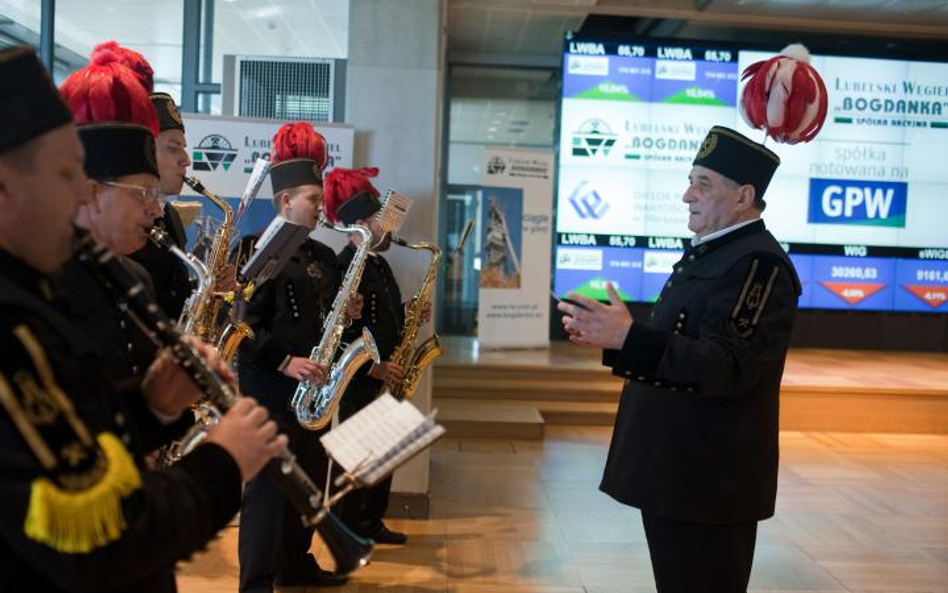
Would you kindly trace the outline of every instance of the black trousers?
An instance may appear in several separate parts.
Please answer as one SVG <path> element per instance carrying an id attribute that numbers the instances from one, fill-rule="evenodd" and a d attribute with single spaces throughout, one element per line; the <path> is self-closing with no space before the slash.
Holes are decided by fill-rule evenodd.
<path id="1" fill-rule="evenodd" d="M 753 562 L 758 522 L 735 524 L 703 524 L 678 522 L 644 512 L 642 516 L 658 593 L 746 593 Z"/>
<path id="2" fill-rule="evenodd" d="M 238 542 L 238 554 L 240 566 L 240 592 L 272 591 L 274 578 L 281 577 L 288 579 L 311 572 L 318 566 L 310 552 L 315 528 L 303 526 L 300 514 L 284 495 L 271 475 L 264 470 L 248 483 L 243 493 Z M 239 372 L 241 391 L 267 407 L 283 432 L 289 437 L 289 446 L 303 470 L 321 487 L 324 482 L 328 465 L 328 458 L 319 440 L 328 428 L 321 431 L 310 431 L 300 426 L 287 406 L 297 386 L 296 381 L 284 376 L 243 365 Z"/>
<path id="3" fill-rule="evenodd" d="M 382 522 L 388 507 L 392 482 L 392 477 L 390 476 L 371 487 L 358 489 L 351 492 L 342 499 L 333 512 L 352 530 L 359 535 L 370 536 L 382 527 Z M 359 398 L 359 394 L 347 393 L 340 402 L 339 413 L 340 422 L 344 421 L 356 413 L 371 402 L 374 393 Z M 349 395 L 357 395 L 350 399 Z"/>

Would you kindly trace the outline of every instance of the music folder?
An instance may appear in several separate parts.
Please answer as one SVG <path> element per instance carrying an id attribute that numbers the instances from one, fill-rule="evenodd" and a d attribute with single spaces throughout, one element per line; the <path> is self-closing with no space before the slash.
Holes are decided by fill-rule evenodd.
<path id="1" fill-rule="evenodd" d="M 308 226 L 294 224 L 281 216 L 276 216 L 261 235 L 255 244 L 254 253 L 240 271 L 241 278 L 251 281 L 258 285 L 277 275 L 289 259 L 306 239 L 312 230 Z"/>
<path id="2" fill-rule="evenodd" d="M 360 486 L 371 486 L 382 480 L 403 464 L 430 445 L 445 432 L 445 428 L 435 422 L 436 410 L 425 416 L 410 402 L 397 400 L 388 393 L 377 397 L 373 402 L 320 438 L 322 444 L 332 459 L 341 465 L 345 472 L 337 481 L 338 486 L 348 479 L 356 481 Z"/>

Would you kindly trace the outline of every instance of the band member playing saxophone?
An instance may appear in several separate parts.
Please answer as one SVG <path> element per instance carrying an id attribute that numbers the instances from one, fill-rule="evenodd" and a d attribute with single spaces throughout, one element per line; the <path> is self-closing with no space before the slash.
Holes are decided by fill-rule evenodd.
<path id="1" fill-rule="evenodd" d="M 245 320 L 254 331 L 255 337 L 242 343 L 238 356 L 240 384 L 243 392 L 257 394 L 286 432 L 303 468 L 315 478 L 327 475 L 328 459 L 318 438 L 326 431 L 309 431 L 300 426 L 288 406 L 300 380 L 322 381 L 327 370 L 307 357 L 311 350 L 320 340 L 325 318 L 343 279 L 332 248 L 308 238 L 276 277 L 256 287 L 246 309 Z M 314 529 L 302 526 L 297 512 L 287 503 L 271 478 L 263 473 L 248 485 L 244 496 L 239 537 L 240 591 L 271 591 L 274 585 L 330 586 L 343 584 L 347 578 L 322 569 L 309 551 Z M 323 206 L 322 172 L 328 160 L 326 140 L 306 122 L 284 124 L 273 138 L 270 175 L 277 214 L 294 223 L 316 228 Z M 238 246 L 236 259 L 239 266 L 250 256 L 257 235 L 244 237 Z M 361 311 L 361 302 L 355 302 L 349 316 L 358 317 Z"/>
<path id="2" fill-rule="evenodd" d="M 403 379 L 404 369 L 389 359 L 398 344 L 405 318 L 405 312 L 400 291 L 388 262 L 379 254 L 390 248 L 391 236 L 383 233 L 376 215 L 381 209 L 378 191 L 368 178 L 376 176 L 379 170 L 372 168 L 352 170 L 336 168 L 327 175 L 325 191 L 326 213 L 330 220 L 346 225 L 363 225 L 371 230 L 373 243 L 359 289 L 366 307 L 362 322 L 373 334 L 382 362 L 377 365 L 367 365 L 358 371 L 350 383 L 341 401 L 339 409 L 340 420 L 344 421 L 370 403 L 386 386 L 394 387 Z M 373 487 L 352 492 L 340 505 L 340 517 L 355 533 L 374 539 L 377 543 L 402 544 L 407 540 L 406 535 L 388 529 L 382 520 L 387 509 L 392 479 L 389 477 Z M 339 265 L 348 266 L 362 238 L 353 234 L 348 245 L 339 254 Z M 430 302 L 422 311 L 424 322 L 430 318 Z"/>

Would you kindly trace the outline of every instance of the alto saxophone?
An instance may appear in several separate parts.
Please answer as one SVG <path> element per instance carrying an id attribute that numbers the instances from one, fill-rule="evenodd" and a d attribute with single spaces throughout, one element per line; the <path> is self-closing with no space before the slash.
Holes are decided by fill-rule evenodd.
<path id="1" fill-rule="evenodd" d="M 181 260 L 192 272 L 197 279 L 198 285 L 186 302 L 177 326 L 180 331 L 187 335 L 200 335 L 197 328 L 197 321 L 205 316 L 204 313 L 211 301 L 216 296 L 212 293 L 213 277 L 205 264 L 192 254 L 185 252 L 172 242 L 164 230 L 153 227 L 149 234 L 149 239 L 161 248 L 166 249 Z M 231 319 L 221 333 L 215 345 L 219 353 L 226 363 L 231 364 L 241 341 L 247 338 L 253 338 L 254 334 L 249 325 L 241 321 Z M 242 298 L 242 293 L 239 286 L 234 298 Z M 232 310 L 238 310 L 235 304 Z"/>
<path id="2" fill-rule="evenodd" d="M 385 388 L 397 400 L 410 400 L 417 389 L 425 369 L 434 359 L 444 353 L 439 336 L 435 333 L 416 348 L 415 346 L 422 321 L 422 311 L 430 296 L 442 259 L 442 250 L 435 245 L 423 242 L 412 244 L 393 236 L 392 242 L 411 249 L 430 251 L 432 255 L 425 278 L 409 304 L 400 341 L 389 360 L 403 368 L 404 374 L 402 380 L 392 388 Z"/>
<path id="3" fill-rule="evenodd" d="M 221 328 L 221 311 L 224 304 L 224 294 L 214 292 L 215 285 L 221 278 L 228 263 L 228 254 L 234 230 L 234 210 L 226 201 L 204 187 L 196 177 L 184 176 L 184 182 L 191 188 L 205 197 L 222 211 L 224 218 L 217 231 L 206 261 L 211 282 L 205 287 L 206 295 L 201 299 L 204 303 L 200 310 L 194 311 L 187 308 L 181 313 L 184 323 L 179 325 L 185 333 L 193 334 L 206 343 L 221 346 L 236 337 L 236 343 L 231 344 L 230 353 L 232 357 L 237 345 L 245 337 L 252 336 L 252 330 L 240 321 L 231 320 L 230 324 L 237 327 Z M 224 336 L 226 330 L 228 335 Z"/>
<path id="4" fill-rule="evenodd" d="M 361 234 L 362 241 L 348 267 L 340 289 L 335 298 L 330 312 L 324 320 L 323 331 L 319 344 L 312 349 L 309 358 L 330 370 L 323 381 L 317 383 L 307 380 L 299 383 L 291 401 L 291 406 L 300 425 L 311 430 L 318 430 L 329 424 L 349 382 L 360 367 L 370 360 L 378 363 L 380 359 L 374 339 L 367 328 L 363 328 L 362 336 L 348 345 L 335 363 L 333 362 L 348 320 L 347 305 L 357 290 L 371 245 L 371 233 L 365 226 L 335 227 L 321 219 L 320 223 L 341 232 Z"/>

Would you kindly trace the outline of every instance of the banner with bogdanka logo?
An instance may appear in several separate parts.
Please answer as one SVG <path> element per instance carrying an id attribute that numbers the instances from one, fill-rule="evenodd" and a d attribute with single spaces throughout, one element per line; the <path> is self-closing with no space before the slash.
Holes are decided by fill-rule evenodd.
<path id="1" fill-rule="evenodd" d="M 485 148 L 484 180 L 481 192 L 481 215 L 478 221 L 479 254 L 481 263 L 478 315 L 478 340 L 482 348 L 546 347 L 549 343 L 549 295 L 551 267 L 553 154 L 549 151 L 539 151 Z"/>
<path id="2" fill-rule="evenodd" d="M 237 203 L 245 188 L 257 158 L 269 158 L 273 135 L 286 122 L 281 120 L 237 118 L 184 113 L 183 117 L 191 166 L 187 173 L 198 178 L 209 191 L 229 200 L 236 209 Z M 354 128 L 350 124 L 315 123 L 314 128 L 326 138 L 329 150 L 328 170 L 335 166 L 352 167 L 353 158 Z M 256 201 L 242 218 L 240 234 L 262 230 L 274 216 L 271 187 L 268 179 L 260 189 Z M 206 214 L 219 218 L 221 213 L 212 205 L 201 197 Z M 199 195 L 186 185 L 182 189 L 185 200 Z"/>

